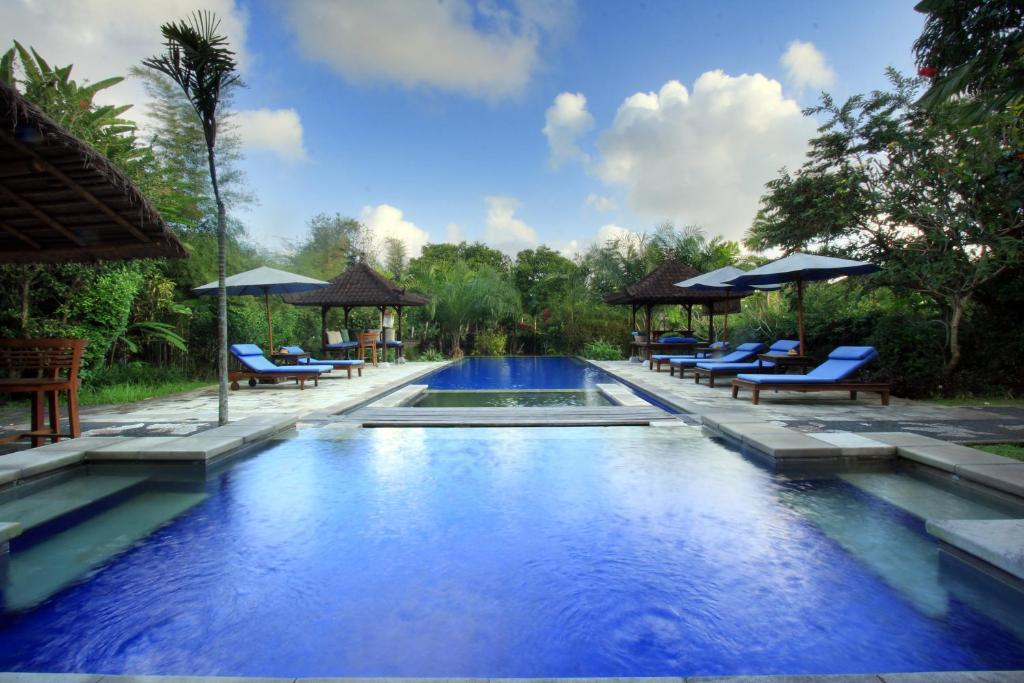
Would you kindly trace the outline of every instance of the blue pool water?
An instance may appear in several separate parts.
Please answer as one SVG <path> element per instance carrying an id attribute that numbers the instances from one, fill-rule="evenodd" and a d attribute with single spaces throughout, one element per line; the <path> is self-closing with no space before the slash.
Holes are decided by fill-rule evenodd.
<path id="1" fill-rule="evenodd" d="M 202 500 L 40 605 L 0 616 L 0 670 L 283 676 L 629 676 L 1024 668 L 1024 613 L 1019 597 L 943 561 L 915 511 L 937 502 L 961 516 L 1000 517 L 1007 511 L 956 496 L 903 474 L 784 477 L 686 427 L 666 428 L 311 430 L 234 465 L 199 484 Z M 25 560 L 14 552 L 12 570 Z"/>
<path id="2" fill-rule="evenodd" d="M 541 390 L 592 389 L 599 383 L 615 383 L 615 378 L 598 368 L 573 357 L 553 356 L 508 356 L 504 357 L 467 357 L 421 380 L 433 390 Z"/>

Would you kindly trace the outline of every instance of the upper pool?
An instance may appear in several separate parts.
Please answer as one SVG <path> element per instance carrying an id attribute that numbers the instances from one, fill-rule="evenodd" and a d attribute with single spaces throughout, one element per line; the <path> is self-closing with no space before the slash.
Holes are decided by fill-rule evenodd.
<path id="1" fill-rule="evenodd" d="M 597 367 L 573 357 L 555 356 L 506 356 L 502 357 L 467 357 L 428 376 L 418 383 L 428 384 L 431 390 L 557 390 L 594 389 L 598 383 L 614 383 L 615 379 Z"/>
<path id="2" fill-rule="evenodd" d="M 507 356 L 503 357 L 467 357 L 417 381 L 430 387 L 414 404 L 418 407 L 506 407 L 529 406 L 598 406 L 612 404 L 596 388 L 599 383 L 617 383 L 612 376 L 596 367 L 575 357 L 553 356 Z"/>
<path id="3" fill-rule="evenodd" d="M 102 673 L 282 676 L 674 676 L 707 674 L 884 672 L 1024 668 L 1024 607 L 1020 595 L 945 559 L 921 520 L 938 516 L 998 518 L 1021 513 L 901 474 L 781 475 L 687 427 L 660 428 L 494 429 L 312 429 L 196 482 L 173 470 L 153 469 L 148 485 L 125 491 L 122 502 L 70 528 L 58 526 L 13 551 L 0 622 L 0 671 L 72 671 Z M 40 585 L 105 547 L 111 552 L 66 588 L 44 599 Z M 144 475 L 143 470 L 93 470 L 110 491 Z"/>

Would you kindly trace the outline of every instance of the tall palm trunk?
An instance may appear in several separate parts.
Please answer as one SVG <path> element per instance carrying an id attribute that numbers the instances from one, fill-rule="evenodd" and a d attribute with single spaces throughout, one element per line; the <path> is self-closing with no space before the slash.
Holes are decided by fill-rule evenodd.
<path id="1" fill-rule="evenodd" d="M 208 126 L 206 134 L 210 178 L 217 206 L 218 277 L 217 316 L 218 362 L 218 425 L 228 424 L 228 381 L 227 320 L 226 267 L 227 237 L 226 210 L 220 194 L 215 161 L 215 145 L 216 129 Z"/>

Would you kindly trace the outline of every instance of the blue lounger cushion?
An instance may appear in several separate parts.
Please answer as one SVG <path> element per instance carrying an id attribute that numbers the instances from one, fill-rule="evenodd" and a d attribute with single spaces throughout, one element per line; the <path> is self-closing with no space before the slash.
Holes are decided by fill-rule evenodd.
<path id="1" fill-rule="evenodd" d="M 767 353 L 787 353 L 793 349 L 799 349 L 799 340 L 787 340 L 783 339 L 775 342 L 768 349 Z"/>
<path id="2" fill-rule="evenodd" d="M 841 346 L 832 351 L 825 362 L 815 368 L 805 375 L 738 374 L 738 378 L 755 383 L 802 384 L 824 384 L 841 382 L 862 368 L 878 355 L 876 350 L 872 347 Z"/>
<path id="3" fill-rule="evenodd" d="M 302 365 L 326 365 L 336 367 L 356 366 L 364 364 L 364 360 L 320 360 L 309 358 L 299 358 L 298 363 Z M 281 349 L 291 354 L 304 354 L 305 352 L 302 347 L 296 346 L 282 346 Z"/>
<path id="4" fill-rule="evenodd" d="M 308 374 L 318 374 L 329 373 L 334 368 L 324 365 L 290 366 L 277 366 L 264 356 L 262 351 L 256 344 L 233 344 L 230 348 L 232 355 L 250 372 L 265 374 L 281 374 L 285 375 Z"/>
<path id="5" fill-rule="evenodd" d="M 736 350 L 718 359 L 713 360 L 709 359 L 698 359 L 691 363 L 679 363 L 679 365 L 687 367 L 703 367 L 707 364 L 713 364 L 717 366 L 724 364 L 732 364 L 739 363 L 744 364 L 764 349 L 764 345 L 757 342 L 749 342 L 739 345 Z M 752 364 L 756 367 L 756 363 Z"/>
<path id="6" fill-rule="evenodd" d="M 355 348 L 359 345 L 357 341 L 346 341 L 332 344 L 326 344 L 324 348 L 337 350 L 340 349 L 348 349 Z"/>
<path id="7" fill-rule="evenodd" d="M 672 336 L 663 336 L 657 339 L 657 343 L 674 344 L 683 344 L 696 343 L 699 341 L 694 337 Z"/>

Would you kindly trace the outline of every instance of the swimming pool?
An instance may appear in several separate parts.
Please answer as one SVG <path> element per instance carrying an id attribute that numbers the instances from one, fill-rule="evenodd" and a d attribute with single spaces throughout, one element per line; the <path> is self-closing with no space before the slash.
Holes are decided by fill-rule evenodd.
<path id="1" fill-rule="evenodd" d="M 597 390 L 597 384 L 618 384 L 612 375 L 576 357 L 558 356 L 506 356 L 502 357 L 466 357 L 418 381 L 429 389 L 413 404 L 417 407 L 505 407 L 546 406 L 607 406 L 613 403 Z"/>
<path id="2" fill-rule="evenodd" d="M 996 502 L 970 499 L 907 474 L 876 472 L 800 476 L 778 474 L 686 426 L 661 428 L 492 429 L 311 429 L 198 482 L 167 473 L 136 495 L 163 496 L 168 521 L 95 567 L 77 582 L 34 606 L 6 588 L 6 603 L 23 605 L 0 616 L 0 670 L 284 676 L 634 676 L 763 673 L 801 673 L 1020 668 L 1024 665 L 1024 606 L 1020 595 L 947 560 L 923 529 L 922 517 L 998 518 L 1021 513 Z M 126 533 L 117 527 L 55 530 L 49 541 L 74 532 L 91 547 Z M 31 547 L 14 550 L 11 568 L 20 592 L 31 589 L 24 578 Z M 136 505 L 135 520 L 158 503 L 152 500 Z"/>

